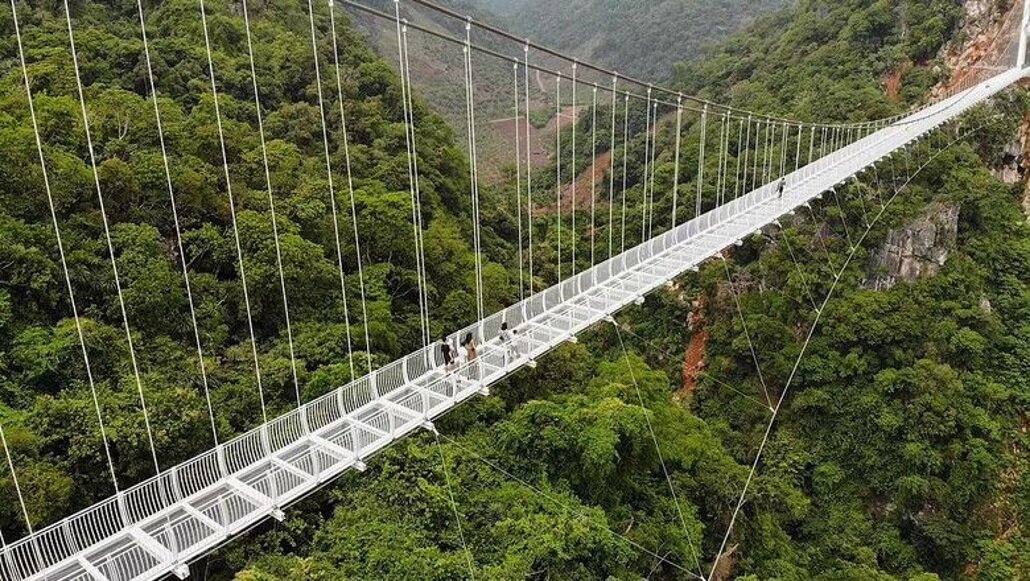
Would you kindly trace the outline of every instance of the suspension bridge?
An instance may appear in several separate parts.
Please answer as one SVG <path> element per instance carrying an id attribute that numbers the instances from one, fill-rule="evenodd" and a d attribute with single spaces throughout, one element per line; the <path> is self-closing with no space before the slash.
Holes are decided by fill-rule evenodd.
<path id="1" fill-rule="evenodd" d="M 115 495 L 44 528 L 34 529 L 19 486 L 17 491 L 28 534 L 17 540 L 0 538 L 0 578 L 4 581 L 137 580 L 189 576 L 189 564 L 268 518 L 283 519 L 283 510 L 349 470 L 364 470 L 369 457 L 419 429 L 435 431 L 434 420 L 494 385 L 595 324 L 613 321 L 613 315 L 753 234 L 805 207 L 850 179 L 947 124 L 1025 77 L 1027 15 L 1023 11 L 1016 59 L 997 74 L 969 76 L 947 96 L 906 116 L 871 122 L 836 125 L 778 119 L 691 98 L 611 73 L 611 88 L 588 82 L 596 118 L 598 91 L 610 93 L 612 108 L 611 152 L 615 152 L 616 100 L 646 99 L 650 158 L 645 157 L 645 213 L 649 195 L 652 201 L 640 244 L 625 249 L 625 200 L 623 196 L 621 243 L 616 243 L 617 210 L 614 154 L 607 203 L 609 256 L 596 260 L 591 246 L 591 266 L 578 271 L 575 257 L 549 288 L 534 293 L 533 228 L 531 168 L 529 164 L 529 71 L 553 73 L 559 92 L 563 78 L 576 92 L 576 71 L 590 65 L 573 61 L 571 76 L 530 64 L 530 52 L 554 56 L 558 53 L 525 41 L 524 54 L 513 58 L 473 44 L 471 34 L 480 23 L 465 22 L 465 38 L 450 38 L 463 50 L 471 167 L 477 285 L 482 286 L 473 82 L 471 52 L 478 50 L 513 63 L 515 120 L 526 122 L 525 134 L 517 132 L 515 160 L 519 173 L 519 260 L 521 301 L 487 317 L 480 287 L 477 291 L 478 322 L 452 334 L 446 341 L 472 336 L 479 347 L 476 357 L 451 366 L 423 323 L 423 348 L 311 401 L 299 401 L 296 408 L 228 441 L 218 442 L 208 452 L 162 471 L 154 451 L 155 476 L 120 490 L 107 450 Z M 676 112 L 676 172 L 670 228 L 654 235 L 654 152 L 660 105 Z M 419 28 L 395 14 L 383 14 L 356 2 L 343 3 L 393 21 L 396 27 L 409 153 L 415 252 L 422 269 L 417 158 L 406 34 Z M 677 201 L 683 111 L 699 114 L 702 133 L 697 199 L 688 204 Z M 716 175 L 716 204 L 703 209 L 700 190 L 705 181 L 705 125 L 710 121 L 719 128 Z M 749 142 L 731 169 L 726 152 L 735 123 Z M 67 23 L 84 119 L 86 111 L 70 14 Z M 29 107 L 34 101 L 19 32 L 18 43 Z M 217 111 L 218 88 L 208 42 L 209 73 Z M 38 128 L 35 137 L 44 178 L 48 171 Z M 327 131 L 320 76 L 318 94 L 323 134 Z M 768 403 L 774 420 L 787 389 Z M 7 462 L 17 488 L 17 468 L 3 439 Z M 150 58 L 141 3 L 140 20 L 148 69 Z M 428 300 L 420 287 L 420 310 L 428 318 Z M 524 74 L 524 109 L 520 109 L 519 73 Z M 639 92 L 617 87 L 619 82 L 636 86 Z M 501 30 L 483 25 L 483 31 L 505 35 Z M 98 403 L 97 412 L 101 433 L 106 437 Z M 254 72 L 254 98 L 258 100 L 258 78 Z M 592 232 L 597 208 L 590 206 Z M 207 21 L 200 1 L 206 43 Z M 769 157 L 777 145 L 780 159 Z M 354 240 L 361 239 L 354 220 Z M 516 332 L 501 333 L 504 324 Z M 523 243 L 523 218 L 528 245 Z M 316 32 L 312 17 L 312 46 Z"/>

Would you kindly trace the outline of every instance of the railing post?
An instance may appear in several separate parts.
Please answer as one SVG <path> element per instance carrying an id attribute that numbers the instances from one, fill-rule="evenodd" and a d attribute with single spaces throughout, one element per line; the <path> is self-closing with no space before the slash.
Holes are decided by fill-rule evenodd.
<path id="1" fill-rule="evenodd" d="M 224 448 L 223 444 L 219 443 L 215 446 L 216 459 L 220 473 L 222 477 L 227 477 L 229 474 L 225 457 Z"/>
<path id="2" fill-rule="evenodd" d="M 119 489 L 116 494 L 116 501 L 121 518 L 125 527 L 131 526 L 132 523 L 128 513 L 124 498 L 124 493 Z"/>
<path id="3" fill-rule="evenodd" d="M 371 371 L 369 374 L 369 384 L 373 395 L 373 399 L 378 399 L 380 396 L 377 383 L 377 379 L 378 373 L 375 371 Z"/>
<path id="4" fill-rule="evenodd" d="M 340 419 L 344 419 L 347 414 L 345 410 L 344 399 L 344 393 L 345 385 L 341 385 L 336 391 L 336 403 L 339 411 L 339 415 Z"/>
<path id="5" fill-rule="evenodd" d="M 306 438 L 311 434 L 307 415 L 309 407 L 305 404 L 297 408 L 299 412 L 302 431 L 302 437 Z M 322 464 L 317 453 L 317 449 L 312 447 L 311 454 L 313 467 L 315 472 L 320 479 Z"/>
<path id="6" fill-rule="evenodd" d="M 306 436 L 310 434 L 310 430 L 307 415 L 307 404 L 299 406 L 297 409 L 300 418 L 300 422 L 303 436 Z"/>

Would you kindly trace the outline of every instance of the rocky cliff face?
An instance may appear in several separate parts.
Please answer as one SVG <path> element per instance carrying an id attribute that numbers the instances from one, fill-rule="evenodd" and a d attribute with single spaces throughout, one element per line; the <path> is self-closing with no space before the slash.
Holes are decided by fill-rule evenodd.
<path id="1" fill-rule="evenodd" d="M 1019 1 L 1000 2 L 996 0 L 966 0 L 964 4 L 965 14 L 956 38 L 962 41 L 950 43 L 942 49 L 941 57 L 950 77 L 934 89 L 934 96 L 942 96 L 953 88 L 982 81 L 1015 64 L 1017 53 L 1019 29 L 1022 20 L 1023 4 Z"/>
<path id="2" fill-rule="evenodd" d="M 962 83 L 983 80 L 1003 69 L 1014 65 L 1018 56 L 1018 40 L 1023 11 L 1023 4 L 1029 0 L 964 0 L 965 14 L 957 38 L 964 40 L 946 46 L 940 55 L 951 76 L 933 89 L 933 96 L 943 96 L 951 88 L 958 86 Z M 996 176 L 1007 184 L 1026 183 L 1022 197 L 1022 204 L 1029 221 L 1030 217 L 1030 184 L 1028 180 L 1030 156 L 1030 117 L 1023 122 L 1018 136 L 1006 146 L 1003 162 L 993 170 Z M 887 87 L 889 93 L 892 89 L 889 81 Z"/>
<path id="3" fill-rule="evenodd" d="M 922 215 L 905 226 L 890 230 L 884 242 L 872 255 L 868 269 L 869 277 L 864 286 L 876 289 L 888 289 L 900 282 L 909 282 L 937 273 L 957 244 L 959 207 L 938 203 L 931 203 Z"/>
<path id="4" fill-rule="evenodd" d="M 996 177 L 1005 183 L 1010 185 L 1018 183 L 1023 180 L 1024 160 L 1027 145 L 1025 141 L 1025 133 L 1019 141 L 1006 144 L 1003 154 L 1004 154 L 1003 160 L 999 166 L 991 169 Z"/>

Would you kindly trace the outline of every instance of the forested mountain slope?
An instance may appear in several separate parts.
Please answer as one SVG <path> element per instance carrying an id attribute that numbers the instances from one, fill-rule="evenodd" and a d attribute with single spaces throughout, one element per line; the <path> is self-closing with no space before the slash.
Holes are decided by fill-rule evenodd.
<path id="1" fill-rule="evenodd" d="M 579 58 L 592 61 L 636 77 L 651 80 L 667 79 L 673 63 L 701 58 L 703 48 L 738 32 L 757 17 L 789 5 L 791 0 L 567 0 L 472 0 L 490 8 L 506 18 L 509 28 L 538 42 L 569 52 Z"/>
<path id="2" fill-rule="evenodd" d="M 867 118 L 885 117 L 898 103 L 911 103 L 923 98 L 933 84 L 949 75 L 939 55 L 945 43 L 965 40 L 954 37 L 965 13 L 962 4 L 943 0 L 917 0 L 897 2 L 854 0 L 828 3 L 817 0 L 802 0 L 798 5 L 763 18 L 745 34 L 738 35 L 702 60 L 680 64 L 674 78 L 686 91 L 724 96 L 736 104 L 760 111 L 779 111 L 810 119 L 844 119 L 856 115 Z M 900 94 L 892 98 L 885 89 L 885 77 L 902 72 Z M 996 2 L 993 12 L 999 14 L 1013 6 L 1012 2 Z"/>
<path id="3" fill-rule="evenodd" d="M 848 268 L 800 367 L 717 579 L 1018 579 L 1030 576 L 1030 549 L 1023 529 L 1030 508 L 1025 425 L 1030 393 L 1030 232 L 1017 200 L 1023 184 L 1003 184 L 992 172 L 1027 111 L 1026 93 L 1016 90 L 965 124 L 984 128 L 938 156 L 893 203 Z M 260 552 L 282 552 L 253 562 L 242 578 L 455 578 L 468 576 L 502 579 L 689 578 L 694 546 L 709 559 L 717 549 L 769 416 L 760 402 L 762 388 L 722 265 L 714 264 L 619 317 L 622 338 L 608 325 L 543 359 L 538 369 L 521 374 L 440 424 L 443 436 L 404 442 L 364 474 L 348 478 L 330 492 L 336 511 L 311 504 L 309 515 L 225 554 L 232 569 Z M 957 30 L 963 8 L 946 0 L 805 0 L 794 9 L 763 21 L 711 53 L 706 61 L 680 69 L 681 86 L 748 106 L 807 119 L 872 119 L 904 111 L 949 71 L 934 70 L 936 55 Z M 842 190 L 843 206 L 821 205 L 811 214 L 749 241 L 732 253 L 731 276 L 767 383 L 775 395 L 784 384 L 814 316 L 804 292 L 825 293 L 849 249 L 842 222 L 861 229 L 865 211 L 894 192 L 885 172 Z M 868 261 L 890 230 L 922 216 L 933 201 L 959 208 L 957 244 L 936 276 L 877 292 L 861 284 L 872 275 Z M 695 387 L 678 392 L 683 347 L 700 332 L 706 334 L 705 366 Z M 664 129 L 658 138 L 659 191 L 672 187 L 673 135 Z M 678 516 L 642 414 L 648 413 L 684 514 Z M 693 196 L 697 146 L 685 153 L 683 196 Z M 926 144 L 891 165 L 900 173 L 937 150 Z M 888 96 L 881 79 L 900 67 L 907 70 L 900 95 Z M 630 164 L 630 200 L 640 199 L 642 174 Z M 640 135 L 629 144 L 630 159 L 644 159 Z M 694 119 L 689 119 L 688 143 L 699 138 Z M 630 124 L 642 130 L 643 113 L 636 111 Z"/>
<path id="4" fill-rule="evenodd" d="M 169 0 L 148 9 L 148 29 L 185 257 L 180 256 L 152 106 L 135 2 L 72 3 L 76 40 L 107 217 L 160 462 L 164 469 L 213 446 L 203 388 L 209 383 L 219 438 L 223 441 L 261 421 L 257 371 L 271 418 L 296 405 L 295 393 L 242 14 L 238 2 L 207 1 L 230 175 L 256 337 L 258 365 L 254 363 L 211 91 L 198 4 L 191 0 Z M 353 372 L 364 374 L 366 350 L 379 366 L 420 345 L 405 139 L 399 81 L 343 22 L 339 26 L 345 112 L 348 118 L 358 226 L 361 231 L 370 345 L 365 344 L 353 237 L 339 114 L 327 7 L 316 8 L 318 42 L 349 307 L 343 302 L 307 11 L 303 3 L 275 0 L 250 7 L 271 175 L 302 398 L 307 399 L 348 382 Z M 113 493 L 63 275 L 31 127 L 9 5 L 0 6 L 0 400 L 0 409 L 37 527 Z M 60 230 L 117 473 L 123 487 L 154 474 L 80 114 L 62 5 L 22 4 L 19 13 Z M 467 323 L 475 310 L 467 292 L 473 257 L 469 247 L 467 164 L 451 129 L 416 98 L 427 258 L 433 334 Z M 503 267 L 487 262 L 489 310 L 512 302 L 514 289 Z M 0 502 L 0 528 L 11 538 L 25 528 L 16 502 Z M 201 373 L 181 266 L 188 266 L 205 365 Z M 490 256 L 511 250 L 488 233 L 484 243 Z M 4 467 L 0 495 L 13 499 L 12 480 Z M 358 355 L 348 361 L 349 342 Z"/>
<path id="5" fill-rule="evenodd" d="M 1004 184 L 991 173 L 1028 109 L 1025 93 L 1015 90 L 966 125 L 988 127 L 940 156 L 899 198 L 846 273 L 802 362 L 716 579 L 1018 579 L 1030 577 L 1026 522 L 1030 506 L 1026 422 L 1030 393 L 1030 233 L 1017 200 L 1019 185 Z M 288 511 L 284 523 L 270 522 L 194 567 L 208 578 L 252 581 L 334 579 L 690 579 L 696 553 L 707 562 L 717 551 L 768 419 L 762 389 L 722 264 L 714 263 L 617 317 L 620 326 L 600 326 L 438 422 L 439 440 L 427 432 L 407 439 Z M 0 411 L 36 522 L 48 522 L 110 492 L 39 173 L 6 7 L 1 7 L 0 109 Z M 76 30 L 115 246 L 161 455 L 165 465 L 209 447 L 206 412 L 152 117 L 133 7 L 117 1 L 77 5 Z M 804 0 L 791 10 L 763 20 L 675 76 L 679 86 L 751 107 L 807 119 L 872 119 L 904 111 L 935 82 L 935 55 L 956 30 L 962 7 L 948 0 Z M 195 1 L 170 0 L 150 8 L 148 20 L 184 233 L 220 434 L 226 438 L 260 418 L 248 336 Z M 251 7 L 274 179 L 304 396 L 326 392 L 349 378 L 310 41 L 304 4 L 273 0 Z M 78 113 L 61 11 L 19 5 L 72 274 L 120 476 L 129 483 L 152 473 Z M 354 342 L 380 365 L 417 344 L 418 324 L 399 81 L 350 28 L 339 22 L 355 177 L 369 298 L 371 345 L 365 346 L 351 308 Z M 861 225 L 867 205 L 891 196 L 889 180 L 869 178 L 842 190 L 843 207 L 826 204 L 733 250 L 728 266 L 769 389 L 782 387 L 814 315 L 803 293 L 825 293 L 850 247 L 842 224 Z M 236 2 L 208 2 L 246 264 L 252 282 L 260 362 L 273 413 L 292 407 L 293 394 L 241 16 Z M 434 336 L 471 316 L 467 172 L 453 129 L 416 101 L 428 218 L 426 235 Z M 937 276 L 880 291 L 864 288 L 869 260 L 888 231 L 922 215 L 933 200 L 960 207 L 956 246 Z M 490 189 L 484 218 L 490 310 L 513 299 L 511 248 L 510 183 Z M 632 232 L 640 230 L 644 113 L 630 112 L 628 192 Z M 703 332 L 707 367 L 689 391 L 679 379 L 684 347 Z M 539 277 L 554 273 L 556 220 L 546 215 L 537 220 Z M 674 136 L 666 124 L 657 137 L 657 191 L 672 189 Z M 681 195 L 694 196 L 699 130 L 687 116 Z M 881 76 L 901 66 L 909 70 L 898 99 L 884 91 Z M 344 165 L 336 107 L 329 107 L 333 168 Z M 332 62 L 324 6 L 318 8 L 319 62 Z M 0 530 L 23 531 L 16 503 L 2 503 Z M 353 242 L 343 240 L 348 289 L 356 285 Z M 554 183 L 553 165 L 533 177 L 543 193 Z M 0 496 L 13 499 L 11 476 L 0 467 Z M 573 153 L 567 139 L 565 160 L 590 156 L 584 139 Z M 334 98 L 333 72 L 322 71 L 327 99 Z M 671 196 L 662 195 L 655 213 L 667 216 Z M 898 158 L 898 173 L 923 157 Z"/>

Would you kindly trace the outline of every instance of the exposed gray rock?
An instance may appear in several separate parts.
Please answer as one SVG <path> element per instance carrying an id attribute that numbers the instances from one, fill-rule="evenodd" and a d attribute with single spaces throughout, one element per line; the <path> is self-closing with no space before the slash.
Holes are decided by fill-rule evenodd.
<path id="1" fill-rule="evenodd" d="M 869 279 L 864 283 L 867 288 L 888 289 L 900 282 L 909 282 L 936 274 L 946 261 L 957 242 L 959 211 L 957 206 L 932 202 L 921 217 L 902 227 L 890 230 L 883 244 L 873 253 L 869 267 Z"/>
<path id="2" fill-rule="evenodd" d="M 1023 152 L 1025 145 L 1022 141 L 1017 142 L 1013 142 L 1006 145 L 1003 152 L 1003 159 L 999 167 L 994 168 L 993 172 L 996 177 L 1005 183 L 1010 185 L 1022 181 L 1023 177 L 1024 165 Z"/>

